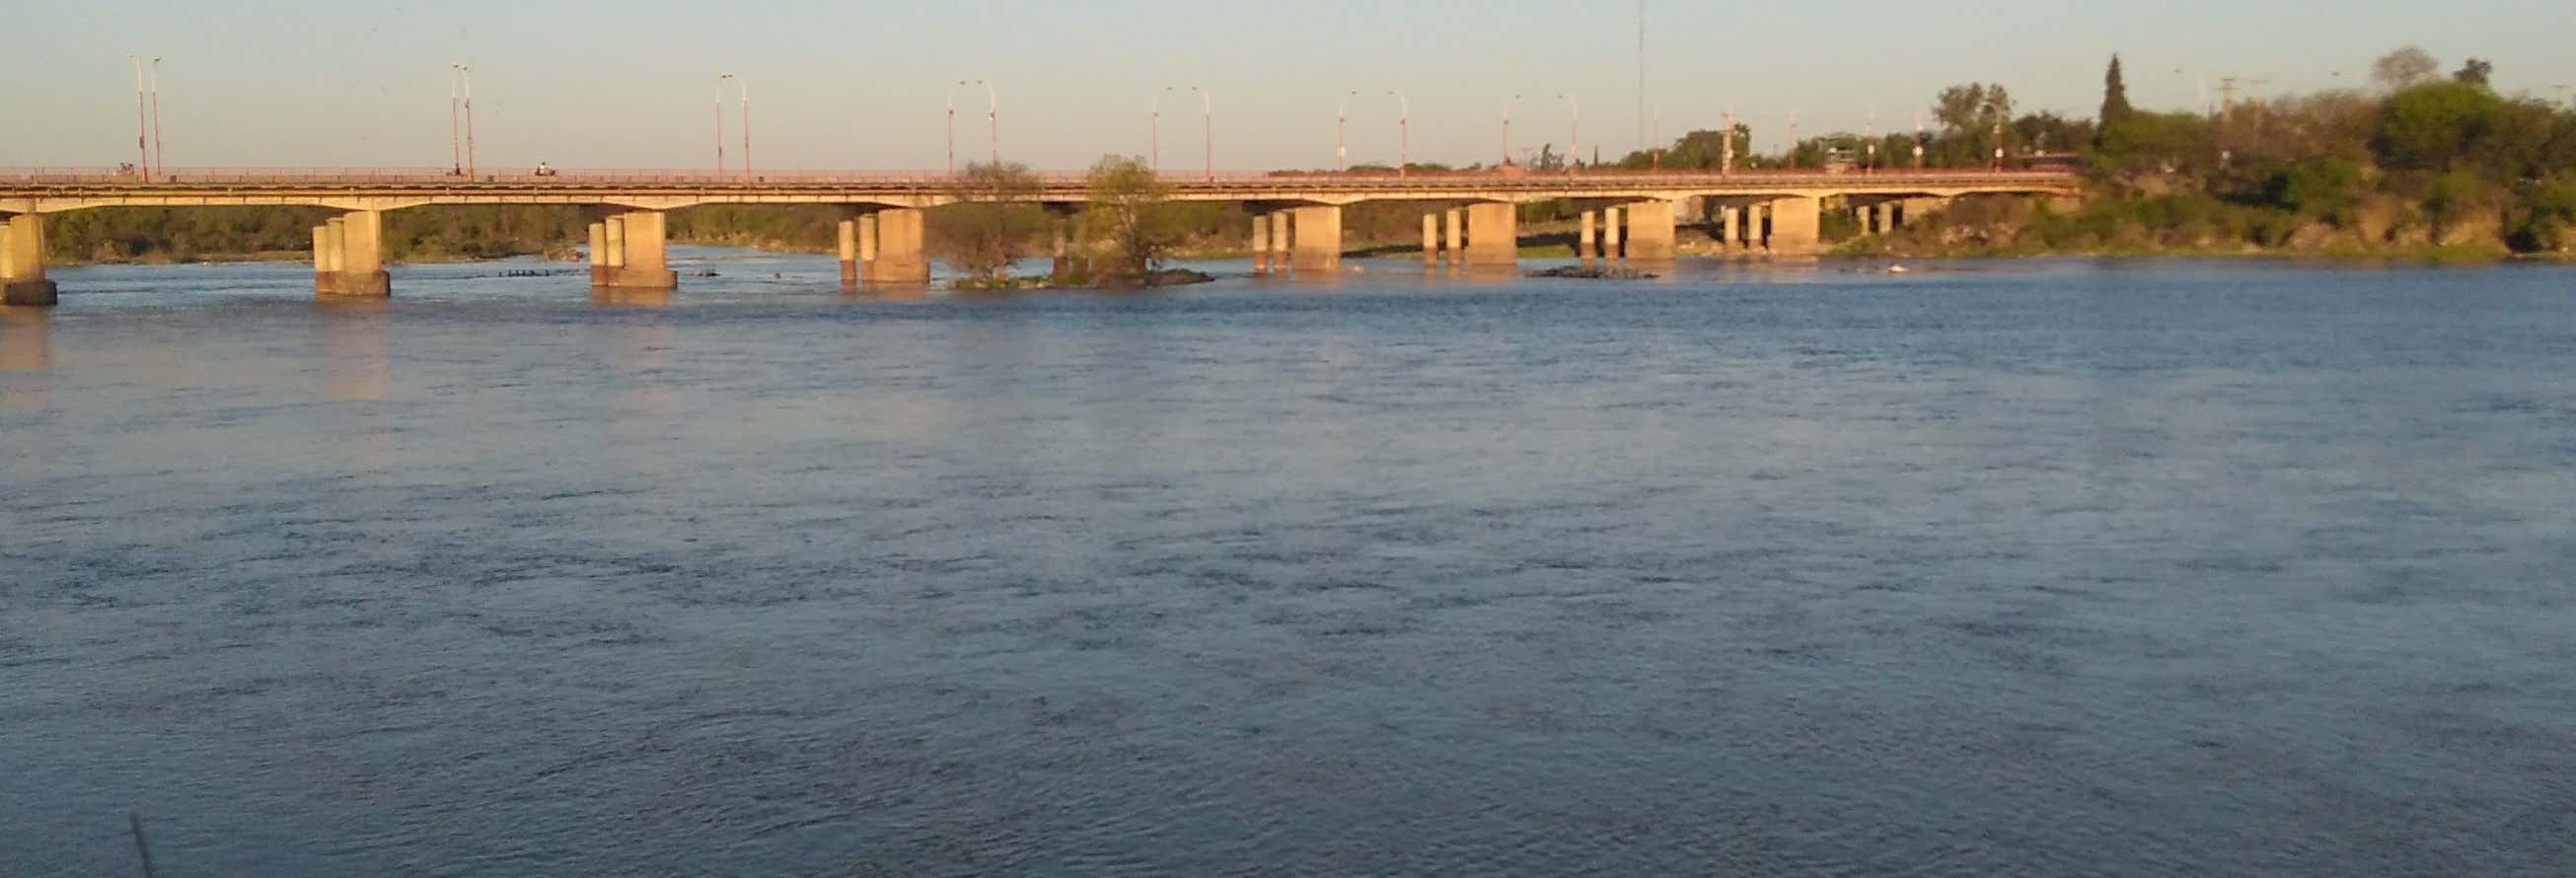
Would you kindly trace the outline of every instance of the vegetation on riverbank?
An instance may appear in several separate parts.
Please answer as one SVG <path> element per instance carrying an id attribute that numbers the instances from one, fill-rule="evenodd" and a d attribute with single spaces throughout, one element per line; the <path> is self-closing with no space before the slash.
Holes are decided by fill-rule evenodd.
<path id="1" fill-rule="evenodd" d="M 2087 195 L 2076 204 L 2054 205 L 2016 198 L 1962 197 L 1936 216 L 1883 236 L 1863 237 L 1848 216 L 1825 230 L 1846 254 L 1905 256 L 2077 254 L 2134 255 L 2294 255 L 2332 258 L 2467 261 L 2576 254 L 2576 112 L 2537 99 L 2501 95 L 2491 87 L 2492 66 L 2475 58 L 2446 78 L 2421 50 L 2405 49 L 2381 59 L 2374 68 L 2376 91 L 2341 90 L 2247 102 L 2210 113 L 2149 113 L 2129 107 L 2117 59 L 2109 70 L 2100 120 L 2018 120 L 2006 129 L 2006 149 L 2022 148 L 2010 131 L 2054 128 L 2087 173 Z M 1955 116 L 1941 138 L 1963 141 L 2010 111 L 1991 101 L 1983 116 Z"/>

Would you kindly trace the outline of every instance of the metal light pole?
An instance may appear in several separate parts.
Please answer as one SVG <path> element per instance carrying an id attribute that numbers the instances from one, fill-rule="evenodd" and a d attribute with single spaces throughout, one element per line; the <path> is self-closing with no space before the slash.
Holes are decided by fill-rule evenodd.
<path id="1" fill-rule="evenodd" d="M 1579 101 L 1572 96 L 1560 94 L 1558 98 L 1568 104 L 1570 116 L 1570 138 L 1567 168 L 1569 174 L 1574 173 L 1578 165 L 1580 153 L 1579 128 Z"/>
<path id="2" fill-rule="evenodd" d="M 465 150 L 464 155 L 466 175 L 470 178 L 476 175 L 476 157 L 470 67 L 463 65 L 452 65 L 457 72 L 463 87 L 463 101 L 465 128 Z"/>
<path id="3" fill-rule="evenodd" d="M 746 183 L 751 181 L 753 172 L 752 167 L 751 112 L 748 94 L 747 77 L 735 76 L 735 81 L 739 89 L 743 146 L 743 175 Z"/>
<path id="4" fill-rule="evenodd" d="M 1164 93 L 1174 91 L 1176 87 L 1167 86 L 1166 88 L 1153 94 L 1150 106 L 1152 125 L 1152 139 L 1149 154 L 1149 168 L 1158 176 L 1160 172 L 1160 120 L 1159 101 Z"/>
<path id="5" fill-rule="evenodd" d="M 1657 104 L 1651 113 L 1652 137 L 1648 142 L 1651 147 L 1650 160 L 1652 170 L 1660 172 L 1660 159 L 1663 151 L 1660 134 L 1660 118 L 1663 108 L 1661 104 Z"/>
<path id="6" fill-rule="evenodd" d="M 135 70 L 137 105 L 137 122 L 138 174 L 141 179 L 150 180 L 150 156 L 148 144 L 148 132 L 145 77 L 140 57 L 129 55 Z"/>
<path id="7" fill-rule="evenodd" d="M 1400 98 L 1400 132 L 1399 177 L 1405 177 L 1409 172 L 1409 99 L 1399 90 L 1389 90 L 1388 94 Z"/>
<path id="8" fill-rule="evenodd" d="M 1521 99 L 1522 95 L 1515 94 L 1505 102 L 1502 115 L 1502 143 L 1501 163 L 1497 168 L 1508 167 L 1511 163 L 1511 115 L 1516 101 Z"/>
<path id="9" fill-rule="evenodd" d="M 1348 97 L 1360 95 L 1357 90 L 1350 90 L 1337 104 L 1336 152 L 1337 164 L 1337 172 L 1347 172 L 1347 152 L 1346 143 L 1347 111 Z"/>
<path id="10" fill-rule="evenodd" d="M 1797 133 L 1796 109 L 1792 107 L 1789 111 L 1787 123 L 1787 158 L 1786 167 L 1791 170 L 1796 170 L 1799 144 Z"/>
<path id="11" fill-rule="evenodd" d="M 451 176 L 463 176 L 461 117 L 458 105 L 459 95 L 457 83 L 452 71 L 450 81 L 451 140 Z"/>
<path id="12" fill-rule="evenodd" d="M 998 167 L 998 99 L 993 87 L 987 80 L 974 80 L 975 84 L 982 85 L 988 93 L 988 161 Z"/>
<path id="13" fill-rule="evenodd" d="M 1912 151 L 1914 169 L 1918 171 L 1924 169 L 1925 159 L 1925 125 L 1919 113 L 1917 116 L 1915 136 Z"/>
<path id="14" fill-rule="evenodd" d="M 1198 93 L 1202 97 L 1203 105 L 1203 172 L 1207 180 L 1213 181 L 1212 114 L 1212 97 L 1209 92 L 1198 86 L 1192 86 L 1191 90 Z"/>
<path id="15" fill-rule="evenodd" d="M 1730 102 L 1723 119 L 1721 159 L 1721 175 L 1731 175 L 1735 160 L 1735 142 L 1738 125 Z"/>
<path id="16" fill-rule="evenodd" d="M 946 96 L 946 106 L 947 176 L 955 177 L 955 135 L 954 127 L 955 118 L 954 91 L 952 87 Z M 957 85 L 964 85 L 965 81 L 960 81 Z"/>
<path id="17" fill-rule="evenodd" d="M 157 57 L 151 60 L 149 85 L 150 99 L 150 121 L 152 132 L 152 142 L 153 164 L 166 174 L 166 157 L 162 145 L 162 129 L 158 111 L 158 82 L 157 67 L 162 59 Z"/>
<path id="18" fill-rule="evenodd" d="M 714 103 L 715 170 L 719 178 L 728 168 L 725 155 L 724 115 L 722 111 L 722 100 L 723 84 L 734 78 L 734 74 L 727 73 L 719 76 L 715 82 Z"/>
<path id="19" fill-rule="evenodd" d="M 1866 149 L 1866 158 L 1864 164 L 1864 173 L 1874 173 L 1878 147 L 1878 140 L 1875 128 L 1875 110 L 1874 103 L 1865 103 L 1867 123 L 1865 127 Z"/>

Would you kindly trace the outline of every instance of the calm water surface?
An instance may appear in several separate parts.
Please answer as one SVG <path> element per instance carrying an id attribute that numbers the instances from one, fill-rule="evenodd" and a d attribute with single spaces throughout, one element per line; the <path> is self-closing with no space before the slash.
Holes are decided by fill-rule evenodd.
<path id="1" fill-rule="evenodd" d="M 1236 280 L 1172 295 L 893 300 L 837 296 L 829 261 L 694 251 L 719 272 L 662 301 L 594 302 L 578 276 L 499 279 L 497 265 L 398 268 L 393 302 L 317 305 L 297 266 L 67 269 L 63 308 L 0 318 L 0 875 L 134 875 L 125 811 L 147 813 L 164 876 L 519 875 L 2570 875 L 2576 845 L 2576 271 L 2555 267 L 2424 271 L 2190 264 L 1962 264 L 1906 275 L 1690 267 L 1661 283 L 1429 282 L 1395 261 L 1324 287 Z"/>

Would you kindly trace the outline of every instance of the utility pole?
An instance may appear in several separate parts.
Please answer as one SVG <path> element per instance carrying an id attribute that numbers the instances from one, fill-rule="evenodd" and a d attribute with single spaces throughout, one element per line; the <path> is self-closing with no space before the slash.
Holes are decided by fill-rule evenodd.
<path id="1" fill-rule="evenodd" d="M 1793 106 L 1788 112 L 1787 129 L 1788 139 L 1786 167 L 1792 170 L 1796 169 L 1798 148 L 1796 110 Z"/>
<path id="2" fill-rule="evenodd" d="M 452 164 L 450 176 L 463 176 L 461 117 L 458 105 L 459 95 L 456 79 L 451 71 L 450 86 L 451 134 L 451 156 Z M 719 151 L 721 148 L 721 138 L 719 134 Z M 721 167 L 721 157 L 719 157 L 719 167 Z"/>
<path id="3" fill-rule="evenodd" d="M 726 81 L 733 79 L 735 74 L 726 73 L 719 76 L 715 84 L 714 104 L 715 170 L 720 178 L 728 169 L 725 153 L 724 114 L 722 110 L 722 88 Z"/>
<path id="4" fill-rule="evenodd" d="M 1737 127 L 1736 118 L 1730 102 L 1723 118 L 1721 175 L 1731 175 L 1735 161 L 1735 142 Z"/>
<path id="5" fill-rule="evenodd" d="M 735 80 L 740 92 L 740 104 L 743 145 L 743 175 L 746 183 L 751 181 L 753 172 L 752 166 L 751 114 L 748 93 L 747 78 L 737 76 Z"/>

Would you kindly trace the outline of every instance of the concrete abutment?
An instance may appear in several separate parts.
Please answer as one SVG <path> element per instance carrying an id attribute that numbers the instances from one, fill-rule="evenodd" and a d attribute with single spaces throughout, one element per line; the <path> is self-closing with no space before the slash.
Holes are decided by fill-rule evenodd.
<path id="1" fill-rule="evenodd" d="M 58 303 L 58 285 L 46 278 L 43 258 L 45 249 L 43 219 L 40 214 L 29 213 L 9 216 L 0 225 L 0 305 L 49 307 Z"/>

